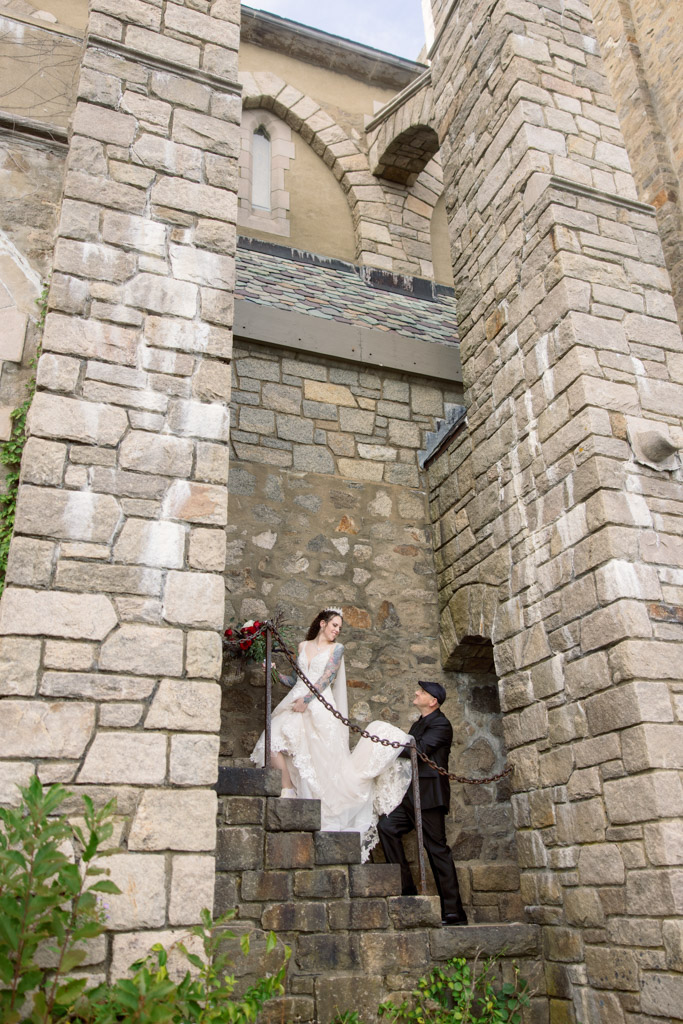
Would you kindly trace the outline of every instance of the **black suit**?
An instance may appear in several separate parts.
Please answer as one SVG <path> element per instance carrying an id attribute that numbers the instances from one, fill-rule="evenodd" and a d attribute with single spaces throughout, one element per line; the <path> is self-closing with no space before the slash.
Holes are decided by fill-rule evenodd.
<path id="1" fill-rule="evenodd" d="M 464 919 L 465 915 L 460 898 L 457 878 L 451 851 L 446 842 L 445 816 L 450 806 L 450 781 L 418 757 L 418 765 L 424 844 L 441 901 L 442 915 L 455 915 Z M 417 890 L 404 851 L 401 837 L 415 828 L 415 815 L 412 784 L 400 805 L 389 814 L 380 818 L 378 826 L 381 843 L 387 861 L 401 865 L 402 891 L 404 895 L 415 894 Z M 453 730 L 450 722 L 439 708 L 414 722 L 410 729 L 418 750 L 424 753 L 440 767 L 448 770 L 448 760 L 453 737 Z M 400 756 L 410 756 L 407 749 Z"/>

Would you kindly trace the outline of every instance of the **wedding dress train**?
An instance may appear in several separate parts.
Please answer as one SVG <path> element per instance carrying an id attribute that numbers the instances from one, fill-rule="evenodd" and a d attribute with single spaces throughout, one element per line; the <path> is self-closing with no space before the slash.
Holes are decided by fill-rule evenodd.
<path id="1" fill-rule="evenodd" d="M 298 679 L 291 691 L 275 709 L 272 716 L 271 749 L 284 754 L 297 797 L 316 799 L 321 801 L 321 829 L 328 831 L 358 831 L 361 835 L 362 861 L 367 860 L 370 850 L 378 840 L 376 826 L 378 817 L 391 811 L 401 802 L 411 779 L 410 761 L 397 759 L 403 748 L 385 747 L 362 737 L 350 752 L 348 727 L 333 716 L 317 699 L 313 698 L 303 713 L 291 710 L 291 705 L 300 698 L 310 697 L 310 690 Z M 309 665 L 302 649 L 296 662 L 312 684 L 321 683 L 321 691 L 326 700 L 344 716 L 349 717 L 342 644 L 334 644 L 314 655 Z M 409 742 L 408 734 L 384 721 L 374 721 L 366 728 L 371 734 L 403 743 Z M 261 768 L 264 763 L 264 737 L 262 733 L 251 755 L 251 760 Z M 326 670 L 330 661 L 339 666 L 329 685 Z"/>

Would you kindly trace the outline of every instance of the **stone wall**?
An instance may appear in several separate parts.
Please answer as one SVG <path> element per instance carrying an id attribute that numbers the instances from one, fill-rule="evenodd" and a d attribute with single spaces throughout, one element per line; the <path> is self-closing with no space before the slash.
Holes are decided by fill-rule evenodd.
<path id="1" fill-rule="evenodd" d="M 617 107 L 640 199 L 654 205 L 680 323 L 683 327 L 683 119 L 681 115 L 681 96 L 683 92 L 683 26 L 674 5 L 642 0 L 592 0 L 596 34 L 604 57 L 604 66 Z"/>
<path id="2" fill-rule="evenodd" d="M 330 604 L 343 606 L 350 716 L 362 726 L 381 718 L 407 729 L 415 714 L 411 704 L 417 678 L 440 680 L 451 693 L 446 710 L 456 730 L 451 770 L 479 778 L 500 771 L 505 761 L 496 684 L 491 659 L 457 672 L 443 672 L 439 663 L 437 592 L 424 478 L 417 468 L 417 452 L 448 405 L 460 399 L 460 388 L 376 368 L 360 370 L 346 363 L 300 356 L 270 347 L 236 343 L 233 355 L 233 418 L 226 580 L 228 619 L 264 618 L 280 607 L 301 638 L 317 610 Z M 457 861 L 514 861 L 508 783 L 480 787 L 455 786 L 449 834 Z M 222 754 L 227 757 L 247 758 L 263 726 L 263 672 L 228 659 L 224 668 Z M 502 912 L 490 892 L 481 899 L 480 920 L 519 919 L 521 907 L 511 901 Z M 287 692 L 277 687 L 275 701 Z"/>
<path id="3" fill-rule="evenodd" d="M 524 900 L 530 914 L 543 928 L 550 1020 L 609 1023 L 680 1019 L 683 994 L 680 954 L 681 816 L 683 809 L 680 641 L 681 559 L 681 429 L 683 348 L 653 209 L 632 201 L 635 192 L 587 6 L 575 3 L 464 0 L 452 7 L 433 68 L 453 250 L 468 424 L 436 458 L 430 471 L 432 513 L 439 530 L 437 555 L 444 663 L 454 665 L 485 637 L 491 640 L 503 708 L 505 741 L 515 766 L 513 803 Z"/>
<path id="4" fill-rule="evenodd" d="M 213 891 L 219 710 L 220 637 L 225 612 L 221 552 L 227 513 L 228 413 L 235 233 L 239 92 L 234 83 L 240 9 L 229 3 L 126 3 L 124 12 L 106 0 L 93 0 L 74 113 L 49 302 L 7 576 L 0 612 L 1 655 L 0 772 L 4 793 L 36 771 L 45 782 L 61 781 L 100 800 L 119 797 L 121 853 L 112 862 L 112 875 L 127 894 L 117 904 L 110 949 L 116 971 L 134 959 L 135 943 L 173 935 L 173 927 L 197 921 L 199 896 L 209 906 Z"/>

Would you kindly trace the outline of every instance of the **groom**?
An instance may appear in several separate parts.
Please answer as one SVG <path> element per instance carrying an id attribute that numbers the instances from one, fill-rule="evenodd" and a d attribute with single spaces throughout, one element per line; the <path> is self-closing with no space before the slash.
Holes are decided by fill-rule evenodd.
<path id="1" fill-rule="evenodd" d="M 467 925 L 467 920 L 460 897 L 457 877 L 451 851 L 446 842 L 445 817 L 450 805 L 450 785 L 447 778 L 418 758 L 422 824 L 424 843 L 441 902 L 442 925 Z M 414 737 L 417 748 L 442 768 L 448 769 L 448 759 L 453 737 L 453 730 L 450 722 L 440 709 L 446 698 L 445 688 L 436 682 L 420 681 L 413 702 L 420 712 L 420 718 L 410 727 L 410 734 Z M 415 828 L 415 812 L 412 786 L 410 786 L 401 804 L 389 814 L 381 817 L 378 824 L 379 835 L 387 862 L 401 864 L 402 895 L 413 895 L 417 893 L 409 865 L 406 859 L 401 837 Z M 400 756 L 410 756 L 407 747 Z"/>

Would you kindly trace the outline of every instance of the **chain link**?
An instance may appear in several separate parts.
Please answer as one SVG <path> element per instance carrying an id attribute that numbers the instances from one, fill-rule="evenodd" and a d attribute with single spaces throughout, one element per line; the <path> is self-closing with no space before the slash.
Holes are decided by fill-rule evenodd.
<path id="1" fill-rule="evenodd" d="M 386 739 L 372 734 L 343 716 L 340 711 L 331 705 L 308 679 L 298 665 L 274 623 L 268 620 L 261 627 L 255 635 L 259 635 L 268 628 L 278 641 L 278 648 L 272 653 L 280 653 L 284 654 L 295 673 L 304 683 L 318 701 L 337 719 L 361 737 L 383 746 L 398 749 L 412 745 Z M 440 775 L 462 784 L 475 785 L 481 785 L 493 783 L 511 774 L 515 767 L 511 764 L 498 774 L 483 779 L 472 779 L 454 774 L 438 765 L 425 754 L 416 748 L 417 756 Z"/>

